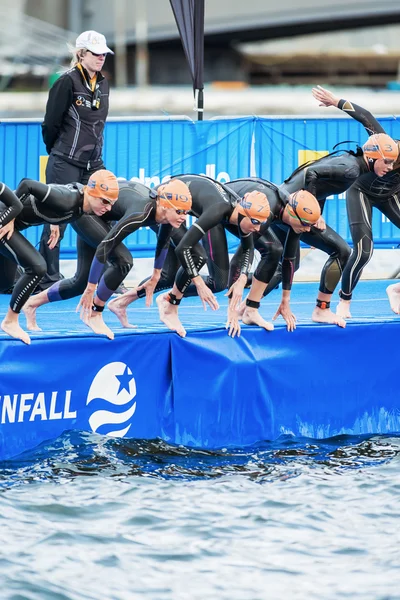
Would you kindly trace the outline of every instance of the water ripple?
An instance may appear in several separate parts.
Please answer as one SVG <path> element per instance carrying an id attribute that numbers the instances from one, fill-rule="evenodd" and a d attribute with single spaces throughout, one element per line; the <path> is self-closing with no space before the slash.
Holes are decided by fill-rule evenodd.
<path id="1" fill-rule="evenodd" d="M 254 447 L 211 451 L 190 449 L 156 440 L 149 441 L 114 439 L 86 433 L 71 432 L 20 457 L 0 464 L 0 539 L 4 553 L 0 555 L 1 600 L 129 600 L 143 597 L 152 600 L 229 600 L 279 600 L 285 596 L 297 600 L 335 600 L 343 598 L 369 600 L 400 599 L 400 536 L 398 499 L 400 488 L 400 438 L 387 436 L 359 437 L 341 436 L 323 441 L 285 436 L 274 442 L 264 442 Z"/>

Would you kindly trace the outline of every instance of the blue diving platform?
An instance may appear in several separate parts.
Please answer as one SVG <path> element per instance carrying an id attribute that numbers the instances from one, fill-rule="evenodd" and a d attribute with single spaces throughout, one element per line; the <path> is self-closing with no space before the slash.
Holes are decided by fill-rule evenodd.
<path id="1" fill-rule="evenodd" d="M 400 393 L 398 380 L 400 317 L 392 313 L 385 291 L 388 281 L 362 281 L 356 289 L 352 306 L 353 319 L 344 328 L 312 323 L 310 318 L 318 288 L 316 283 L 294 283 L 292 308 L 298 319 L 297 329 L 289 334 L 282 319 L 277 320 L 273 333 L 256 327 L 243 326 L 240 338 L 230 339 L 225 329 L 227 298 L 219 293 L 220 311 L 204 311 L 198 298 L 186 298 L 180 308 L 181 319 L 187 330 L 187 337 L 182 339 L 159 322 L 157 305 L 147 309 L 141 299 L 128 308 L 129 320 L 139 326 L 135 330 L 123 329 L 111 311 L 103 312 L 106 322 L 116 334 L 113 341 L 94 334 L 82 323 L 75 311 L 78 299 L 46 305 L 37 311 L 37 321 L 44 331 L 31 334 L 32 344 L 27 346 L 0 332 L 0 460 L 16 456 L 69 430 L 79 430 L 120 437 L 144 439 L 160 438 L 170 443 L 210 449 L 248 446 L 264 440 L 273 440 L 283 434 L 320 439 L 345 434 L 400 433 Z M 279 303 L 281 291 L 276 290 L 262 303 L 261 314 L 270 321 Z M 0 317 L 6 313 L 10 296 L 0 294 Z M 25 327 L 25 318 L 21 314 L 21 325 Z"/>

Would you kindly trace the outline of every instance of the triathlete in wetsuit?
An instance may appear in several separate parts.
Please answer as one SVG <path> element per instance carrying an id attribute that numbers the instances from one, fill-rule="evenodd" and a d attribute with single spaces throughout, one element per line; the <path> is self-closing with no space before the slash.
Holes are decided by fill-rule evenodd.
<path id="1" fill-rule="evenodd" d="M 202 245 L 196 244 L 191 251 L 195 256 L 200 268 L 207 261 L 209 275 L 201 277 L 213 293 L 220 292 L 235 283 L 240 276 L 243 265 L 243 245 L 238 246 L 242 249 L 236 270 L 230 270 L 228 250 L 225 232 L 227 230 L 237 237 L 241 237 L 238 227 L 225 220 L 207 232 L 207 235 L 202 238 Z M 231 198 L 231 202 L 235 203 L 242 198 L 229 189 L 229 184 L 221 184 L 207 177 L 195 175 L 187 176 L 181 175 L 181 179 L 188 177 L 192 183 L 193 204 L 191 214 L 199 215 L 210 205 L 221 202 L 221 198 Z M 151 288 L 151 293 L 172 288 L 180 264 L 178 256 L 175 250 L 187 230 L 184 226 L 173 233 L 161 276 L 156 286 Z M 147 295 L 146 305 L 150 306 L 150 299 L 145 284 L 151 284 L 147 277 L 139 286 L 112 300 L 107 306 L 117 315 L 123 327 L 130 327 L 126 311 L 129 304 L 137 299 Z M 184 297 L 197 295 L 197 286 L 191 282 L 184 292 Z M 260 251 L 272 252 L 274 247 L 269 240 L 266 248 L 261 249 L 264 240 L 260 239 L 258 243 Z M 245 266 L 245 272 L 248 268 L 248 261 Z M 227 209 L 225 204 L 223 210 Z M 273 240 L 279 244 L 278 240 Z"/>
<path id="2" fill-rule="evenodd" d="M 317 305 L 312 312 L 312 320 L 316 322 L 331 323 L 344 326 L 345 322 L 328 309 L 323 309 L 318 305 L 328 302 L 340 278 L 343 269 L 350 254 L 350 249 L 347 243 L 331 228 L 321 219 L 307 231 L 297 231 L 283 222 L 278 216 L 270 226 L 285 249 L 281 268 L 285 271 L 283 279 L 283 290 L 290 290 L 294 274 L 299 265 L 300 240 L 327 253 L 329 257 L 322 270 L 321 274 Z M 287 321 L 289 331 L 295 328 L 295 317 L 291 312 L 288 302 L 291 294 L 282 296 L 282 302 L 277 312 Z M 275 191 L 271 192 L 280 199 L 284 207 L 287 203 L 290 191 L 283 185 L 279 189 L 275 186 Z M 279 283 L 282 275 L 279 267 L 270 283 L 263 294 L 267 295 Z M 241 185 L 243 189 L 251 185 L 250 180 L 244 179 L 228 183 L 231 187 Z M 296 190 L 297 184 L 290 187 L 291 194 Z M 260 185 L 262 190 L 264 180 L 259 179 Z M 272 210 L 271 197 L 268 193 L 268 195 Z M 265 225 L 260 232 L 264 233 Z"/>
<path id="3" fill-rule="evenodd" d="M 158 187 L 156 192 L 138 183 L 128 182 L 124 187 L 123 195 L 130 208 L 127 212 L 109 232 L 98 246 L 91 267 L 87 285 L 79 304 L 82 308 L 81 315 L 86 324 L 97 333 L 103 333 L 112 340 L 114 336 L 108 327 L 102 322 L 102 329 L 92 327 L 93 317 L 102 313 L 106 302 L 110 297 L 114 290 L 108 287 L 102 276 L 104 266 L 115 247 L 119 244 L 130 234 L 143 227 L 149 226 L 153 228 L 159 226 L 153 273 L 150 281 L 145 284 L 146 292 L 156 284 L 160 278 L 171 235 L 186 221 L 186 217 L 192 206 L 192 201 L 189 189 L 180 179 L 174 179 Z M 94 298 L 97 282 L 99 282 L 96 299 Z M 151 299 L 152 291 L 148 291 Z"/>
<path id="4" fill-rule="evenodd" d="M 312 194 L 318 199 L 322 211 L 327 197 L 333 194 L 339 194 L 348 189 L 360 176 L 372 172 L 379 176 L 385 175 L 391 168 L 391 150 L 387 150 L 387 157 L 377 161 L 372 159 L 374 152 L 370 138 L 362 149 L 358 149 L 356 153 L 348 152 L 341 155 L 329 155 L 311 163 L 306 163 L 293 172 L 280 187 L 281 192 L 292 193 L 299 189 L 304 189 Z M 315 234 L 315 227 L 310 232 L 307 243 L 322 249 L 330 255 L 321 274 L 320 290 L 312 317 L 314 321 L 320 322 L 335 323 L 343 327 L 345 322 L 341 314 L 335 316 L 330 309 L 330 302 L 332 294 L 341 276 L 342 271 L 350 254 L 350 249 L 346 242 L 321 219 L 315 226 L 320 230 Z M 299 245 L 298 247 L 295 264 L 296 269 L 299 263 Z M 275 232 L 279 236 L 279 230 L 275 227 Z M 319 241 L 313 238 L 317 235 Z M 321 234 L 322 229 L 327 233 Z"/>
<path id="5" fill-rule="evenodd" d="M 282 255 L 282 244 L 273 231 L 281 231 L 276 226 L 284 228 L 284 238 L 285 246 L 283 251 L 282 270 L 282 301 L 273 319 L 281 314 L 287 324 L 288 331 L 292 331 L 295 327 L 296 319 L 290 309 L 290 294 L 295 268 L 295 264 L 300 236 L 308 236 L 315 228 L 317 240 L 319 231 L 314 225 L 320 220 L 320 205 L 312 194 L 303 190 L 289 194 L 266 180 L 254 178 L 244 178 L 229 182 L 230 188 L 240 195 L 255 189 L 266 194 L 270 205 L 271 211 L 269 219 L 261 228 L 260 232 L 252 234 L 255 240 L 255 247 L 260 251 L 261 259 L 253 276 L 250 292 L 245 303 L 239 311 L 239 315 L 231 314 L 233 335 L 241 333 L 238 319 L 240 314 L 244 323 L 265 326 L 265 322 L 259 314 L 258 310 L 262 296 L 267 293 L 276 286 L 277 280 L 274 275 Z M 234 266 L 240 255 L 239 248 L 231 262 Z M 327 241 L 324 245 L 320 242 L 321 247 L 327 248 Z M 260 240 L 264 240 L 261 249 L 259 244 Z"/>
<path id="6" fill-rule="evenodd" d="M 0 286 L 2 290 L 8 289 L 14 280 L 17 264 L 21 265 L 25 271 L 14 287 L 8 312 L 1 326 L 6 333 L 29 344 L 30 339 L 27 333 L 18 324 L 19 313 L 40 280 L 46 271 L 46 264 L 43 258 L 32 245 L 20 232 L 29 227 L 45 223 L 56 224 L 73 222 L 78 219 L 85 213 L 93 213 L 98 216 L 102 216 L 111 209 L 112 204 L 118 199 L 118 187 L 116 177 L 108 171 L 100 170 L 94 175 L 95 179 L 90 178 L 87 186 L 76 183 L 66 185 L 44 184 L 33 180 L 23 179 L 14 194 L 4 193 L 0 196 L 0 222 L 3 226 L 1 231 L 9 233 L 2 238 L 0 246 L 0 265 L 1 281 Z"/>
<path id="7" fill-rule="evenodd" d="M 256 191 L 243 199 L 225 185 L 207 177 L 199 175 L 183 175 L 179 178 L 189 186 L 193 201 L 191 212 L 198 220 L 186 231 L 177 245 L 176 253 L 182 266 L 178 269 L 172 291 L 168 294 L 160 295 L 157 299 L 161 320 L 171 329 L 183 337 L 187 334 L 178 317 L 178 305 L 193 283 L 205 309 L 208 303 L 213 310 L 218 309 L 218 303 L 213 293 L 227 288 L 229 269 L 229 257 L 225 229 L 228 229 L 239 238 L 243 249 L 239 270 L 241 275 L 229 289 L 230 305 L 235 306 L 241 298 L 253 257 L 254 248 L 252 233 L 259 230 L 261 225 L 268 218 L 270 210 L 266 196 Z M 208 261 L 209 277 L 204 279 L 198 273 L 206 262 Z M 199 252 L 195 250 L 201 239 L 206 251 Z"/>
<path id="8" fill-rule="evenodd" d="M 393 147 L 393 152 L 390 157 L 384 149 L 385 156 L 381 154 L 377 145 L 375 157 L 371 155 L 371 163 L 375 165 L 375 169 L 359 177 L 346 193 L 346 201 L 349 223 L 353 244 L 353 250 L 342 275 L 342 288 L 339 294 L 341 299 L 337 308 L 337 313 L 344 318 L 351 318 L 350 303 L 353 291 L 358 282 L 364 268 L 371 258 L 373 253 L 372 212 L 373 207 L 379 209 L 395 226 L 400 227 L 400 160 L 397 156 L 398 147 Z M 384 129 L 371 113 L 359 106 L 344 99 L 339 99 L 319 85 L 313 92 L 314 96 L 320 101 L 321 106 L 334 106 L 345 112 L 364 126 L 369 135 L 385 133 Z M 399 298 L 396 293 L 396 284 L 387 289 L 392 309 L 396 312 L 395 308 L 399 306 Z M 381 164 L 386 162 L 386 173 L 376 173 L 376 164 Z"/>
<path id="9" fill-rule="evenodd" d="M 157 195 L 140 183 L 123 181 L 119 182 L 119 194 L 118 203 L 101 219 L 85 216 L 72 225 L 77 233 L 78 268 L 73 278 L 59 281 L 50 288 L 31 298 L 23 310 L 27 316 L 29 329 L 37 329 L 36 318 L 36 309 L 44 304 L 74 297 L 85 292 L 92 263 L 96 273 L 92 278 L 94 284 L 100 279 L 94 310 L 89 322 L 85 315 L 85 322 L 97 333 L 103 333 L 112 339 L 114 335 L 104 323 L 101 313 L 105 303 L 127 275 L 133 263 L 131 252 L 120 242 L 129 234 L 141 227 L 152 226 L 163 218 L 164 211 L 159 209 L 156 216 Z M 159 272 L 158 262 L 161 266 L 164 259 L 164 249 L 167 245 L 174 226 L 168 223 L 160 226 L 155 257 L 155 278 Z M 171 211 L 174 225 L 179 225 L 185 218 L 184 214 L 177 215 L 175 211 Z M 188 201 L 186 201 L 184 212 L 188 211 Z M 185 185 L 182 191 L 189 193 Z"/>

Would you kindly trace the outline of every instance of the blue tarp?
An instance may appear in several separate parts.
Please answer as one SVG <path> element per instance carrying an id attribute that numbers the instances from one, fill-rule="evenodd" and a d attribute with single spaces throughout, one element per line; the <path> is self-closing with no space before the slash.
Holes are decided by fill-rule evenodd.
<path id="1" fill-rule="evenodd" d="M 385 293 L 386 282 L 361 282 L 357 288 L 353 305 L 354 320 L 343 330 L 337 327 L 313 324 L 310 320 L 317 284 L 294 284 L 293 308 L 300 322 L 294 333 L 287 332 L 281 321 L 273 332 L 244 326 L 240 339 L 230 339 L 224 327 L 226 305 L 223 293 L 219 294 L 220 310 L 204 312 L 197 298 L 188 298 L 181 304 L 181 319 L 189 331 L 185 340 L 170 332 L 159 322 L 156 308 L 145 309 L 143 300 L 136 302 L 128 312 L 131 322 L 139 324 L 136 330 L 123 330 L 113 314 L 105 312 L 106 321 L 117 334 L 113 342 L 91 334 L 75 313 L 76 300 L 47 305 L 38 312 L 38 321 L 44 332 L 33 334 L 31 347 L 0 334 L 0 459 L 16 455 L 67 430 L 75 429 L 111 435 L 149 439 L 158 437 L 173 443 L 212 448 L 245 446 L 284 434 L 320 438 L 343 434 L 356 434 L 400 432 L 400 406 L 397 375 L 400 353 L 398 338 L 400 319 L 391 312 Z M 279 302 L 280 291 L 275 291 L 263 303 L 261 313 L 270 320 Z M 5 313 L 9 296 L 0 297 L 0 313 Z"/>

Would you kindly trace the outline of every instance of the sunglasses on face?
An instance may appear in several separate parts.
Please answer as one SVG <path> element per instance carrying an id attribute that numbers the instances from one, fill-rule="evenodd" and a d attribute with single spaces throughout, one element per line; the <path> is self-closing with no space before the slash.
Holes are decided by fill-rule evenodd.
<path id="1" fill-rule="evenodd" d="M 251 223 L 254 225 L 261 225 L 262 222 L 259 220 L 254 218 L 250 218 Z"/>
<path id="2" fill-rule="evenodd" d="M 114 203 L 113 202 L 109 200 L 104 198 L 100 198 L 101 203 L 106 206 L 113 206 Z"/>
<path id="3" fill-rule="evenodd" d="M 93 56 L 97 57 L 106 56 L 106 54 L 105 53 L 99 54 L 93 52 L 89 50 L 87 51 L 93 55 Z"/>

